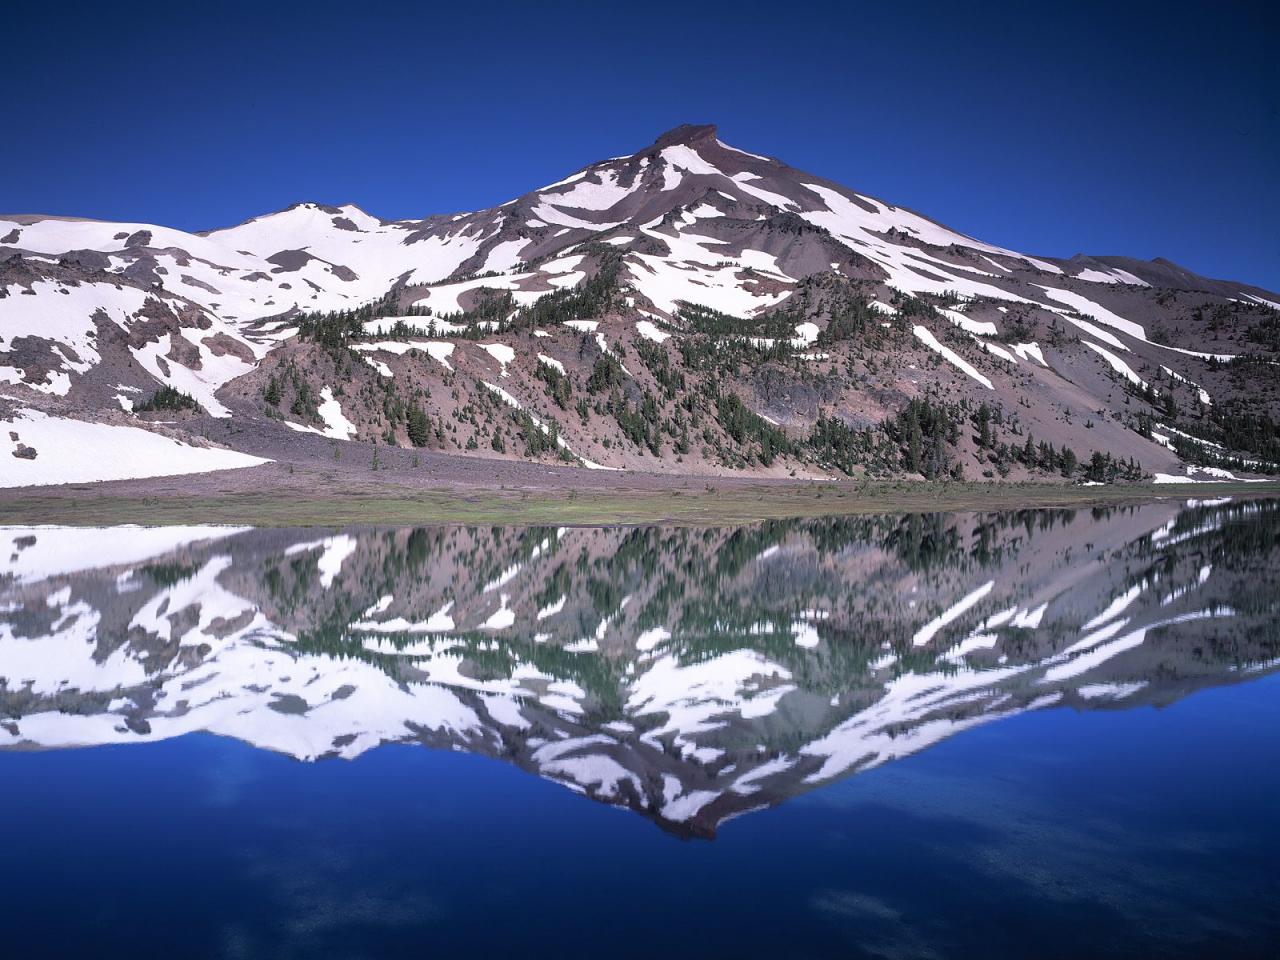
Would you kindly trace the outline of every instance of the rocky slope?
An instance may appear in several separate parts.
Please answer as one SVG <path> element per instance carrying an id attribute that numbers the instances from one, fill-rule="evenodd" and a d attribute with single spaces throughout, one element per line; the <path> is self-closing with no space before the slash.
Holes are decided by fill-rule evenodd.
<path id="1" fill-rule="evenodd" d="M 914 213 L 720 142 L 713 126 L 685 126 L 632 155 L 595 163 L 550 186 L 483 211 L 386 222 L 357 209 L 306 203 L 229 228 L 194 235 L 162 227 L 31 216 L 0 217 L 0 419 L 8 421 L 0 478 L 7 486 L 246 467 L 262 460 L 206 441 L 215 417 L 289 457 L 289 434 L 316 432 L 336 443 L 356 438 L 484 457 L 522 457 L 594 467 L 692 473 L 735 471 L 804 476 L 854 474 L 1094 480 L 1271 473 L 1280 459 L 1277 399 L 1280 296 L 1248 285 L 1204 278 L 1173 264 L 1105 256 L 1035 257 L 981 243 Z"/>

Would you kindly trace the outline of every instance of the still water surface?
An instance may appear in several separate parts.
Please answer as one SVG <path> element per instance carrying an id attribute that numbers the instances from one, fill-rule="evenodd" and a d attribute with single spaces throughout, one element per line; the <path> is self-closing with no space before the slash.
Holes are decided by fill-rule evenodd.
<path id="1" fill-rule="evenodd" d="M 1275 957 L 1280 933 L 1280 501 L 1169 501 L 1141 507 L 774 522 L 735 528 L 421 528 L 324 530 L 7 528 L 0 531 L 0 926 L 10 955 L 123 957 L 718 956 L 839 957 Z"/>

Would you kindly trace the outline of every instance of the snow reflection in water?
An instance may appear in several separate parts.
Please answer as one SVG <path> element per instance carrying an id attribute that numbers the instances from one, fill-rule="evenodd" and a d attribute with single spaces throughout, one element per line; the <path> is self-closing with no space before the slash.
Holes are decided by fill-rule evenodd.
<path id="1" fill-rule="evenodd" d="M 710 836 L 725 819 L 919 750 L 972 726 L 1056 704 L 1088 709 L 1169 702 L 1193 690 L 1274 669 L 1276 598 L 1255 588 L 1261 570 L 1274 576 L 1279 503 L 1268 501 L 1189 501 L 1091 511 L 1060 510 L 781 521 L 734 528 L 404 528 L 314 532 L 233 528 L 5 529 L 0 583 L 0 746 L 21 749 L 151 741 L 204 730 L 302 759 L 353 758 L 387 741 L 411 741 L 498 756 L 603 802 L 630 807 L 680 834 Z"/>

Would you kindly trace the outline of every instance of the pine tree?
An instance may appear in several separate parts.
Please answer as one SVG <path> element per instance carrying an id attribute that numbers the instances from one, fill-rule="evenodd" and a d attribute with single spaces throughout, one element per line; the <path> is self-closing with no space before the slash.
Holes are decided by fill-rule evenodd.
<path id="1" fill-rule="evenodd" d="M 432 426 L 429 416 L 420 407 L 414 406 L 409 411 L 407 419 L 407 432 L 410 442 L 417 447 L 423 447 L 429 443 L 432 435 Z"/>

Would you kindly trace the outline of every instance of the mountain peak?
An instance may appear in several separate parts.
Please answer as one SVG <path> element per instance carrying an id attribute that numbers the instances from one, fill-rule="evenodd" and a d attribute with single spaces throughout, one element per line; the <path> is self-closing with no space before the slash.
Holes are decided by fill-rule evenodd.
<path id="1" fill-rule="evenodd" d="M 1280 473 L 1273 433 L 1230 433 L 1223 416 L 1280 417 L 1274 396 L 1219 367 L 1245 350 L 1280 359 L 1270 328 L 1280 293 L 1195 276 L 1168 262 L 1088 255 L 1069 262 L 985 244 L 912 212 L 720 141 L 710 123 L 671 128 L 639 151 L 590 163 L 560 180 L 483 210 L 387 221 L 352 206 L 306 203 L 198 236 L 159 226 L 0 217 L 0 296 L 0 328 L 0 429 L 12 446 L 0 449 L 0 486 L 105 480 L 257 462 L 265 452 L 289 464 L 334 456 L 325 441 L 391 442 L 411 456 L 424 443 L 446 455 L 577 461 L 585 466 L 700 476 L 742 470 L 765 476 L 977 476 L 1023 481 L 1120 480 L 1148 473 L 1183 481 L 1187 466 L 1232 471 L 1255 464 Z M 948 431 L 925 459 L 896 453 L 898 416 L 921 397 L 961 410 L 968 404 L 1010 411 L 978 444 L 967 430 Z M 155 435 L 146 402 L 165 386 L 192 397 L 185 421 Z M 207 419 L 232 420 L 233 456 L 164 446 L 205 430 Z M 126 426 L 130 456 L 72 458 L 66 435 L 118 451 Z M 411 402 L 437 427 L 409 435 Z M 730 389 L 760 423 L 719 403 Z M 1033 434 L 1047 453 L 1030 457 L 1023 441 Z"/>
<path id="2" fill-rule="evenodd" d="M 716 137 L 717 127 L 713 124 L 681 124 L 658 137 L 653 146 L 657 148 L 662 148 L 677 145 L 688 145 L 712 139 Z"/>

